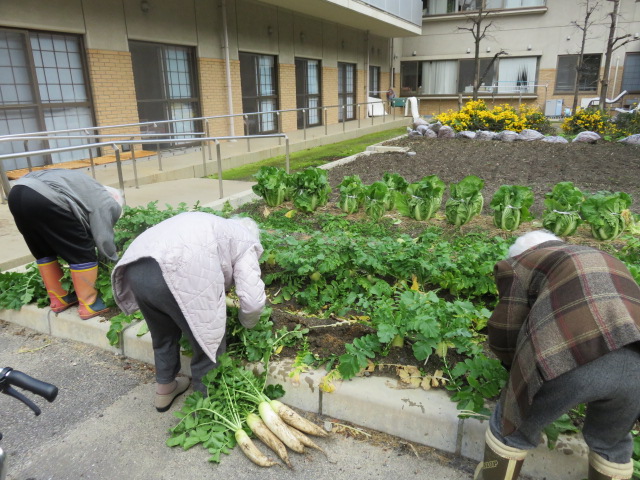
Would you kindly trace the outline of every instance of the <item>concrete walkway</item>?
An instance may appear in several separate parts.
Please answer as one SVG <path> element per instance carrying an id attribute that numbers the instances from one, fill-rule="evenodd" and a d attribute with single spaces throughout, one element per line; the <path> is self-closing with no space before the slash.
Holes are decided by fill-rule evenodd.
<path id="1" fill-rule="evenodd" d="M 482 457 L 486 424 L 473 419 L 459 420 L 456 407 L 445 391 L 435 389 L 430 391 L 402 389 L 395 380 L 377 377 L 361 378 L 338 382 L 335 392 L 327 394 L 318 387 L 325 371 L 310 371 L 293 380 L 290 375 L 291 365 L 286 362 L 273 364 L 269 372 L 270 381 L 283 384 L 287 393 L 284 401 L 298 408 L 347 421 L 477 461 Z M 202 167 L 202 156 L 200 151 L 190 151 L 170 163 L 175 169 L 164 168 L 160 178 L 154 183 L 148 172 L 156 171 L 157 162 L 152 159 L 136 162 L 141 187 L 127 186 L 125 192 L 129 205 L 144 205 L 151 201 L 159 200 L 160 207 L 165 203 L 174 205 L 184 201 L 189 205 L 199 201 L 203 205 L 219 208 L 227 201 L 236 206 L 256 198 L 251 191 L 249 182 L 223 182 L 224 198 L 219 199 L 218 181 L 190 177 L 184 179 L 184 172 L 191 168 L 193 173 Z M 0 311 L 0 319 L 58 338 L 79 341 L 113 353 L 152 364 L 153 356 L 149 334 L 138 337 L 138 324 L 125 329 L 118 347 L 109 346 L 105 335 L 109 325 L 99 318 L 81 322 L 74 309 L 55 316 L 50 310 L 28 306 L 19 311 Z M 561 436 L 558 449 L 551 451 L 544 444 L 530 454 L 522 472 L 534 479 L 550 479 L 577 480 L 587 477 L 586 447 L 580 438 Z M 5 269 L 24 264 L 31 259 L 21 237 L 12 225 L 12 220 L 6 205 L 0 205 L 0 265 Z M 102 165 L 96 172 L 97 178 L 104 183 L 115 184 L 107 179 L 115 177 L 114 168 Z M 183 373 L 189 374 L 188 361 L 183 361 Z M 230 156 L 228 161 L 243 162 L 242 158 Z M 243 149 L 239 144 L 230 148 Z M 176 178 L 165 178 L 173 174 Z"/>

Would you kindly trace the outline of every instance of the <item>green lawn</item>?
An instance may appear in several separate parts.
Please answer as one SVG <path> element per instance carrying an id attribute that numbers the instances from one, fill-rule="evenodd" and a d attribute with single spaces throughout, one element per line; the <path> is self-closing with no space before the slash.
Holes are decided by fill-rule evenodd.
<path id="1" fill-rule="evenodd" d="M 334 160 L 350 156 L 363 151 L 369 146 L 398 136 L 406 133 L 406 128 L 402 127 L 375 133 L 349 140 L 324 146 L 316 147 L 296 152 L 290 154 L 290 171 L 292 172 L 310 167 L 320 166 Z M 278 166 L 284 168 L 285 164 L 285 154 L 263 160 L 259 162 L 228 170 L 223 172 L 223 180 L 231 180 L 252 181 L 255 174 L 261 166 Z M 208 178 L 217 178 L 217 173 Z"/>

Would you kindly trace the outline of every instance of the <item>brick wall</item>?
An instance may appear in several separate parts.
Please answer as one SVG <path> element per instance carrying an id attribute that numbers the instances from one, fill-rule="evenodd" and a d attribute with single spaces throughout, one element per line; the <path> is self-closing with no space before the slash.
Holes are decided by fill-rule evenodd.
<path id="1" fill-rule="evenodd" d="M 278 73 L 279 99 L 279 105 L 277 108 L 281 110 L 296 109 L 296 89 L 295 68 L 295 64 L 279 64 Z M 282 132 L 289 132 L 297 130 L 297 112 L 285 112 L 280 115 Z"/>
<path id="2" fill-rule="evenodd" d="M 126 124 L 139 122 L 134 81 L 130 53 L 126 52 L 88 49 L 87 54 L 88 68 L 92 92 L 96 122 L 98 126 Z M 119 129 L 111 129 L 106 132 L 111 134 L 120 133 L 139 133 L 138 127 L 126 127 Z"/>
<path id="3" fill-rule="evenodd" d="M 322 67 L 322 102 L 323 106 L 331 106 L 338 105 L 338 72 L 337 67 Z M 338 122 L 338 108 L 329 108 L 327 111 L 327 124 L 334 124 Z"/>
<path id="4" fill-rule="evenodd" d="M 224 60 L 205 58 L 198 58 L 202 116 L 228 115 L 227 85 Z M 233 107 L 235 113 L 242 113 L 242 96 L 240 82 L 240 70 L 239 61 L 230 61 Z M 209 120 L 209 131 L 211 136 L 225 136 L 230 135 L 229 118 L 222 118 Z M 244 126 L 242 116 L 234 117 L 233 123 L 235 135 L 244 135 Z"/>

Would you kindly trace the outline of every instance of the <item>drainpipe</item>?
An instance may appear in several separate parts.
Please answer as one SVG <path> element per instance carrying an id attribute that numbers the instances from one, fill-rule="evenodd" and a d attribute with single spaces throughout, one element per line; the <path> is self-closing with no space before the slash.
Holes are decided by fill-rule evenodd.
<path id="1" fill-rule="evenodd" d="M 369 94 L 369 85 L 370 81 L 369 77 L 370 75 L 369 71 L 370 59 L 370 50 L 369 52 L 370 45 L 369 32 L 367 29 L 366 34 L 366 46 L 365 69 L 365 96 L 364 100 L 365 104 L 368 102 Z M 365 112 L 367 112 L 369 105 L 365 105 Z"/>
<path id="2" fill-rule="evenodd" d="M 221 0 L 223 32 L 223 47 L 225 62 L 225 69 L 227 90 L 228 114 L 230 115 L 234 114 L 233 105 L 232 86 L 231 82 L 230 59 L 229 38 L 228 34 L 226 0 Z M 234 127 L 234 117 L 228 117 L 229 125 L 229 136 L 235 136 Z"/>

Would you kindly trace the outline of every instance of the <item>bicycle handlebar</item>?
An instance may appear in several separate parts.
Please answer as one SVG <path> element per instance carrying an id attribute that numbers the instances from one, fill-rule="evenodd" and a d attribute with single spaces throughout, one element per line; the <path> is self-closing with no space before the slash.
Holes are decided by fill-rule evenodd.
<path id="1" fill-rule="evenodd" d="M 34 411 L 36 415 L 40 415 L 40 409 L 29 399 L 11 387 L 14 386 L 27 390 L 46 399 L 49 402 L 53 402 L 57 396 L 58 392 L 58 388 L 54 385 L 41 381 L 22 372 L 13 369 L 9 367 L 5 367 L 0 372 L 0 392 L 11 396 L 21 401 Z"/>

